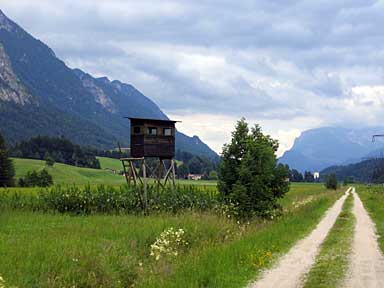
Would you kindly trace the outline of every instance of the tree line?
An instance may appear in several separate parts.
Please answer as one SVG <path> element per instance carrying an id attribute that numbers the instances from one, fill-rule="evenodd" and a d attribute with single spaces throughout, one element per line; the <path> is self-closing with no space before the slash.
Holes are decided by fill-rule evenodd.
<path id="1" fill-rule="evenodd" d="M 200 156 L 194 155 L 188 152 L 177 150 L 175 155 L 175 159 L 180 161 L 183 163 L 177 167 L 177 175 L 181 178 L 185 178 L 189 174 L 198 174 L 203 175 L 203 179 L 208 179 L 217 180 L 217 174 L 218 164 L 204 156 Z"/>
<path id="2" fill-rule="evenodd" d="M 289 178 L 290 182 L 306 182 L 308 183 L 319 182 L 319 179 L 315 179 L 314 175 L 313 173 L 309 171 L 304 171 L 306 172 L 302 173 L 295 169 L 291 169 L 290 172 Z"/>
<path id="3" fill-rule="evenodd" d="M 129 152 L 125 151 L 121 152 L 116 150 L 100 150 L 90 147 L 82 147 L 63 137 L 59 137 L 37 136 L 21 142 L 7 150 L 5 144 L 3 137 L 2 139 L 3 151 L 7 151 L 7 157 L 23 158 L 41 160 L 45 160 L 48 167 L 52 166 L 57 162 L 74 166 L 100 169 L 100 163 L 96 156 L 119 159 L 120 158 L 129 157 Z M 217 179 L 217 169 L 218 163 L 203 156 L 197 156 L 185 151 L 177 150 L 176 152 L 175 159 L 183 162 L 176 167 L 177 175 L 181 178 L 186 178 L 189 173 L 194 174 L 199 174 L 203 175 L 203 179 Z M 29 186 L 30 183 L 38 183 L 35 181 L 38 177 L 32 173 L 24 179 L 20 179 L 19 186 Z M 3 161 L 3 165 L 11 165 L 12 162 L 9 158 L 9 162 Z M 4 169 L 2 169 L 3 175 L 7 170 L 12 175 L 11 169 Z M 11 186 L 16 183 L 9 183 L 5 186 Z M 46 178 L 44 173 L 42 182 Z M 11 179 L 13 177 L 6 177 Z"/>
<path id="4" fill-rule="evenodd" d="M 58 137 L 38 136 L 21 142 L 10 149 L 10 156 L 17 158 L 24 158 L 41 160 L 45 160 L 50 163 L 52 163 L 52 161 L 66 164 L 74 166 L 100 169 L 100 164 L 96 156 L 96 154 L 91 148 L 83 147 L 73 143 L 69 140 L 62 137 Z"/>
<path id="5" fill-rule="evenodd" d="M 9 157 L 9 152 L 6 145 L 5 141 L 1 134 L 0 135 L 0 187 L 11 187 L 15 185 L 15 179 L 14 181 L 15 171 L 14 166 L 12 161 Z"/>

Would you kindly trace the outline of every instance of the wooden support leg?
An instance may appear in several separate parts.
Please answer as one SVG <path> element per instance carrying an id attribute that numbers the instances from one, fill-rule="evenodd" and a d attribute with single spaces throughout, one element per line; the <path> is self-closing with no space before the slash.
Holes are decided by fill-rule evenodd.
<path id="1" fill-rule="evenodd" d="M 159 193 L 160 189 L 160 186 L 162 186 L 161 180 L 162 178 L 162 170 L 163 160 L 161 159 L 159 159 L 158 168 L 157 183 L 157 189 Z"/>
<path id="2" fill-rule="evenodd" d="M 169 178 L 170 174 L 172 170 L 172 169 L 171 165 L 168 169 L 167 167 L 167 172 L 164 178 L 164 187 L 166 185 Z"/>
<path id="3" fill-rule="evenodd" d="M 144 192 L 143 198 L 144 202 L 144 214 L 147 215 L 148 211 L 148 207 L 147 190 L 147 183 L 146 170 L 145 159 L 142 160 L 143 177 L 144 183 L 143 182 Z"/>
<path id="4" fill-rule="evenodd" d="M 130 185 L 130 171 L 127 171 L 126 166 L 124 161 L 122 161 L 123 169 L 124 176 L 128 185 L 129 187 Z"/>
<path id="5" fill-rule="evenodd" d="M 173 189 L 177 188 L 176 187 L 175 180 L 176 175 L 175 174 L 175 163 L 173 158 L 171 161 L 172 175 Z"/>
<path id="6" fill-rule="evenodd" d="M 133 180 L 136 187 L 137 184 L 137 177 L 136 172 L 133 161 L 130 161 L 130 167 L 133 178 Z"/>

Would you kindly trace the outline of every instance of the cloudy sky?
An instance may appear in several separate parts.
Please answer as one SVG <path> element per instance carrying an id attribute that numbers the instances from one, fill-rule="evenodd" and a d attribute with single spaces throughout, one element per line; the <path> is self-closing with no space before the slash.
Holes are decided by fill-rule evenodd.
<path id="1" fill-rule="evenodd" d="M 43 0 L 0 0 L 0 8 L 10 17 L 35 36 L 47 44 L 71 67 L 78 67 L 96 76 L 105 76 L 132 84 L 156 102 L 172 118 L 183 121 L 178 128 L 190 136 L 196 134 L 218 152 L 228 139 L 236 121 L 243 116 L 251 123 L 260 123 L 264 131 L 279 139 L 281 144 L 280 154 L 291 146 L 295 137 L 303 130 L 327 125 L 350 126 L 365 126 L 382 124 L 384 117 L 384 28 L 384 1 L 358 0 L 315 0 L 306 1 L 294 0 L 226 1 L 193 1 L 63 0 L 59 1 Z"/>

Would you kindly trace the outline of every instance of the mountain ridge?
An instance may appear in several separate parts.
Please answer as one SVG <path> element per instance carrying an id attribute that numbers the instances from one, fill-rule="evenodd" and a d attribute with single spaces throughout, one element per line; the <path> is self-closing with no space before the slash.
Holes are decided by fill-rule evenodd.
<path id="1" fill-rule="evenodd" d="M 289 150 L 285 152 L 279 161 L 301 171 L 309 170 L 310 171 L 320 171 L 330 166 L 339 165 L 344 165 L 358 162 L 375 150 L 379 148 L 377 145 L 372 144 L 372 135 L 384 131 L 384 127 L 377 127 L 351 128 L 327 126 L 304 131 L 299 137 L 295 139 L 293 147 Z"/>
<path id="2" fill-rule="evenodd" d="M 97 148 L 108 149 L 116 147 L 117 141 L 128 146 L 129 140 L 130 123 L 122 117 L 137 117 L 159 119 L 169 119 L 154 102 L 139 91 L 133 85 L 124 83 L 118 80 L 110 80 L 106 77 L 95 77 L 79 69 L 70 69 L 62 60 L 57 57 L 52 49 L 41 41 L 35 38 L 10 19 L 0 9 L 0 76 L 0 120 L 3 125 L 1 129 L 11 144 L 37 135 L 58 136 L 64 136 L 81 145 L 92 146 Z M 203 142 L 196 143 L 195 139 L 177 131 L 176 140 L 176 148 L 197 155 L 202 155 L 212 159 L 217 159 L 218 155 Z"/>

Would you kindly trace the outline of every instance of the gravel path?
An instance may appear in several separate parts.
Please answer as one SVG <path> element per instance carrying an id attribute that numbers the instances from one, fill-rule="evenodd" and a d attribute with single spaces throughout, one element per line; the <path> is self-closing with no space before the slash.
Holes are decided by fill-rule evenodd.
<path id="1" fill-rule="evenodd" d="M 318 254 L 320 246 L 326 237 L 328 233 L 334 224 L 338 216 L 342 209 L 343 204 L 351 188 L 327 211 L 325 216 L 309 236 L 301 240 L 285 255 L 281 259 L 273 269 L 265 271 L 265 272 L 258 281 L 249 285 L 250 288 L 296 288 L 302 286 L 303 279 L 305 275 L 310 269 L 315 262 L 316 255 Z"/>
<path id="2" fill-rule="evenodd" d="M 356 222 L 354 239 L 351 258 L 351 266 L 345 283 L 345 287 L 352 288 L 358 287 L 361 288 L 384 288 L 384 259 L 377 242 L 377 236 L 375 232 L 375 226 L 364 207 L 359 197 L 355 192 L 353 187 L 352 192 L 354 199 L 354 205 L 353 212 L 356 218 Z"/>

